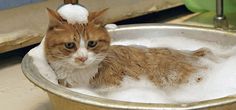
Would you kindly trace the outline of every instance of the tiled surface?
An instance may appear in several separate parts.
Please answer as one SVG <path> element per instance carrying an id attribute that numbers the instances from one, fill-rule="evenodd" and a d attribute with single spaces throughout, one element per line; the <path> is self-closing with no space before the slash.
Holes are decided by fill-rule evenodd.
<path id="1" fill-rule="evenodd" d="M 3 110 L 51 110 L 51 108 L 49 100 L 46 93 L 41 90 L 28 81 L 21 71 L 21 67 L 20 63 L 23 57 L 15 55 L 11 56 L 7 55 L 9 56 L 1 56 L 0 59 L 1 63 L 0 64 L 0 109 Z"/>

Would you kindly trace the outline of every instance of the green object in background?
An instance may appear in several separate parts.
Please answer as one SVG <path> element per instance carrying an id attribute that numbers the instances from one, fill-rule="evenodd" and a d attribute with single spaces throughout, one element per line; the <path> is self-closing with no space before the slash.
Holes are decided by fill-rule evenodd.
<path id="1" fill-rule="evenodd" d="M 215 13 L 216 5 L 216 0 L 183 0 L 185 4 L 188 9 L 194 12 L 199 12 L 214 11 Z M 236 0 L 223 0 L 224 2 L 224 13 L 232 13 L 236 12 Z"/>

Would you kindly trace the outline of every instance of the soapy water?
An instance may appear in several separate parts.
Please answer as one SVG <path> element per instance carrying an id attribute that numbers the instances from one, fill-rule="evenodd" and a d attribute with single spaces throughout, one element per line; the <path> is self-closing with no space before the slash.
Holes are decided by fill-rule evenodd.
<path id="1" fill-rule="evenodd" d="M 218 98 L 226 96 L 236 94 L 236 72 L 235 68 L 236 62 L 236 46 L 230 47 L 225 47 L 215 43 L 206 42 L 177 36 L 165 37 L 154 37 L 150 36 L 147 38 L 142 38 L 130 39 L 119 41 L 112 42 L 112 45 L 132 45 L 150 47 L 168 47 L 180 50 L 196 50 L 203 47 L 206 47 L 213 51 L 217 56 L 223 56 L 226 58 L 220 58 L 215 61 L 204 59 L 201 60 L 202 63 L 211 67 L 206 71 L 200 71 L 190 78 L 190 82 L 175 89 L 162 90 L 154 86 L 155 85 L 144 76 L 140 76 L 140 80 L 135 80 L 127 76 L 123 80 L 120 88 L 113 88 L 99 89 L 95 90 L 90 88 L 70 88 L 70 90 L 80 93 L 98 97 L 100 97 L 117 100 L 134 102 L 155 103 L 184 103 L 200 101 Z M 39 46 L 33 49 L 28 54 L 33 57 L 33 62 L 36 66 L 41 74 L 47 79 L 53 83 L 57 84 L 56 76 L 55 74 L 46 61 L 43 49 L 44 43 L 44 39 Z M 77 5 L 70 5 L 65 5 L 58 9 L 58 13 L 71 24 L 78 23 L 87 23 L 88 11 L 84 7 Z M 194 82 L 194 77 L 202 77 L 202 80 L 198 83 Z M 112 24 L 105 27 L 108 29 L 114 29 L 118 27 Z"/>
<path id="2" fill-rule="evenodd" d="M 106 89 L 96 90 L 85 88 L 74 88 L 70 89 L 70 90 L 84 94 L 116 100 L 125 101 L 135 102 L 152 103 L 185 103 L 194 102 L 213 99 L 224 97 L 230 95 L 234 95 L 236 92 L 236 71 L 235 67 L 236 63 L 236 46 L 229 46 L 225 47 L 213 42 L 208 42 L 182 37 L 170 37 L 160 37 L 140 38 L 128 40 L 118 41 L 112 42 L 112 45 L 137 45 L 149 47 L 168 47 L 180 50 L 195 50 L 204 47 L 211 49 L 215 54 L 221 56 L 226 54 L 227 58 L 221 58 L 217 61 L 205 60 L 200 61 L 210 67 L 207 71 L 201 71 L 195 75 L 202 76 L 202 80 L 198 83 L 192 82 L 183 85 L 178 88 L 174 89 L 162 90 L 154 86 L 155 85 L 144 76 L 140 76 L 140 80 L 135 80 L 127 76 L 123 80 L 121 87 L 117 88 L 110 88 Z M 45 78 L 46 78 L 57 85 L 56 77 L 52 70 L 47 63 L 43 51 L 43 40 L 41 44 L 37 47 L 33 49 L 28 54 L 34 58 L 34 63 Z M 109 91 L 102 94 L 97 94 L 105 91 Z"/>

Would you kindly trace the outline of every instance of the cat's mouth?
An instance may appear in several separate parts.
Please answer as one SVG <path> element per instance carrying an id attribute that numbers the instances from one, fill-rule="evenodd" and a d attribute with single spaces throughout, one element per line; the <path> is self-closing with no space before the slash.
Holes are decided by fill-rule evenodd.
<path id="1" fill-rule="evenodd" d="M 77 63 L 76 61 L 73 65 L 75 66 L 73 67 L 80 68 L 85 68 L 89 66 L 89 64 L 81 63 Z"/>
<path id="2" fill-rule="evenodd" d="M 77 68 L 81 68 L 79 69 L 83 68 L 86 68 L 92 65 L 96 65 L 100 63 L 102 60 L 100 59 L 87 59 L 87 60 L 83 62 L 76 60 L 73 61 L 73 63 L 71 62 L 74 67 Z"/>
<path id="3" fill-rule="evenodd" d="M 76 63 L 76 67 L 79 68 L 85 68 L 91 65 L 93 63 L 82 62 L 84 63 Z"/>
<path id="4" fill-rule="evenodd" d="M 90 65 L 80 64 L 76 67 L 79 68 L 85 68 L 89 66 Z"/>

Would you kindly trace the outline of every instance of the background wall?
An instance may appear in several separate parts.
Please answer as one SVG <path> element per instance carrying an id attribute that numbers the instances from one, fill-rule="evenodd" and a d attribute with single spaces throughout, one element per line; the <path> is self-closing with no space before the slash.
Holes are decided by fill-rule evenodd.
<path id="1" fill-rule="evenodd" d="M 42 1 L 45 1 L 43 0 L 0 0 L 0 10 L 10 8 L 16 7 L 27 4 L 34 3 Z"/>

